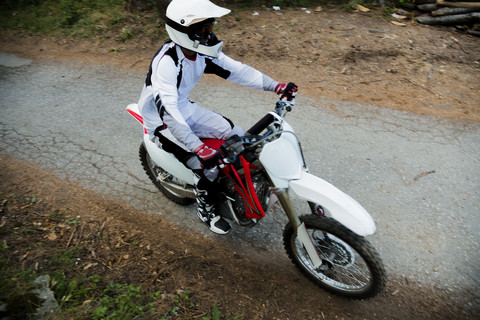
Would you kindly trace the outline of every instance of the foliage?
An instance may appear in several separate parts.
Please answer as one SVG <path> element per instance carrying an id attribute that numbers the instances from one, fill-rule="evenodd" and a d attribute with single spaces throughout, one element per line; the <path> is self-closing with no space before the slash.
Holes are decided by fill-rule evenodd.
<path id="1" fill-rule="evenodd" d="M 37 193 L 24 197 L 14 194 L 6 198 L 0 198 L 0 213 L 7 214 L 8 224 L 0 224 L 0 306 L 0 319 L 8 315 L 10 319 L 31 319 L 43 302 L 34 291 L 33 281 L 41 275 L 48 275 L 50 280 L 49 284 L 59 308 L 55 319 L 173 319 L 181 318 L 187 319 L 207 314 L 203 310 L 211 310 L 211 317 L 203 317 L 203 320 L 238 319 L 222 316 L 218 306 L 198 306 L 192 298 L 193 292 L 189 290 L 177 290 L 175 294 L 155 292 L 146 292 L 139 286 L 129 283 L 121 283 L 121 277 L 112 280 L 90 273 L 91 269 L 85 267 L 84 262 L 90 258 L 90 251 L 95 244 L 89 236 L 71 246 L 65 246 L 64 241 L 50 240 L 49 245 L 43 244 L 41 240 L 45 238 L 45 231 L 61 227 L 70 230 L 83 230 L 86 223 L 78 217 L 72 218 L 64 211 L 52 211 L 42 206 Z M 49 251 L 35 251 L 34 246 L 49 246 Z M 32 259 L 27 258 L 34 251 L 43 254 Z M 138 247 L 139 243 L 137 239 L 133 239 L 130 245 Z M 93 239 L 96 239 L 97 233 L 93 233 Z M 35 222 L 30 218 L 35 214 Z M 45 218 L 40 223 L 39 217 Z M 22 246 L 17 241 L 22 239 Z M 21 267 L 18 263 L 23 260 Z"/>
<path id="2" fill-rule="evenodd" d="M 0 270 L 2 270 L 0 278 L 0 305 L 4 303 L 5 310 L 7 313 L 16 315 L 18 319 L 25 318 L 34 311 L 39 302 L 39 298 L 31 292 L 32 288 L 31 282 L 35 279 L 36 275 L 31 268 L 23 270 L 15 270 L 12 266 L 12 262 L 9 258 L 10 250 L 5 248 L 0 259 Z"/>
<path id="3" fill-rule="evenodd" d="M 37 33 L 52 34 L 60 30 L 65 34 L 71 34 L 83 36 L 89 36 L 99 30 L 113 26 L 124 18 L 124 0 L 62 0 L 58 1 L 54 0 L 22 0 L 18 1 L 10 0 L 6 0 L 0 4 L 0 28 L 7 29 L 23 29 L 33 33 Z"/>
<path id="4" fill-rule="evenodd" d="M 32 34 L 42 34 L 55 35 L 59 34 L 83 37 L 91 37 L 97 35 L 105 37 L 113 37 L 120 42 L 125 42 L 140 35 L 150 37 L 155 36 L 161 38 L 165 36 L 157 18 L 162 17 L 168 0 L 2 0 L 0 4 L 0 29 L 17 30 L 25 30 Z M 370 5 L 377 5 L 379 0 L 343 0 L 339 1 L 327 0 L 214 0 L 215 3 L 234 9 L 244 10 L 253 7 L 266 7 L 279 6 L 283 8 L 314 7 L 325 4 L 334 4 L 346 9 L 352 8 L 355 4 Z M 410 2 L 410 0 L 389 0 L 389 8 L 400 2 Z M 104 35 L 108 32 L 113 31 L 116 35 Z M 142 11 L 140 20 L 139 11 Z M 119 48 L 112 51 L 121 51 Z"/>
<path id="5" fill-rule="evenodd" d="M 136 287 L 130 284 L 121 284 L 110 282 L 105 290 L 103 295 L 100 299 L 100 305 L 93 312 L 93 319 L 131 319 L 136 317 L 143 316 L 148 313 L 155 314 L 155 300 L 159 297 L 159 292 L 154 293 L 147 296 L 141 294 L 141 286 Z"/>

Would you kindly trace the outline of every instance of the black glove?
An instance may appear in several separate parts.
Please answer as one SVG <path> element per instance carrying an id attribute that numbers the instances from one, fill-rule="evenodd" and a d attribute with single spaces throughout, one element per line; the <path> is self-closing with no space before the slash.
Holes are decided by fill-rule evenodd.
<path id="1" fill-rule="evenodd" d="M 194 152 L 200 160 L 201 164 L 204 169 L 210 169 L 222 163 L 223 155 L 218 151 L 210 148 L 204 144 L 203 144 L 194 151 Z"/>
<path id="2" fill-rule="evenodd" d="M 292 82 L 291 82 L 287 84 L 278 84 L 276 88 L 275 89 L 275 93 L 281 95 L 280 99 L 287 98 L 288 101 L 291 101 L 295 96 L 298 90 L 298 86 Z"/>

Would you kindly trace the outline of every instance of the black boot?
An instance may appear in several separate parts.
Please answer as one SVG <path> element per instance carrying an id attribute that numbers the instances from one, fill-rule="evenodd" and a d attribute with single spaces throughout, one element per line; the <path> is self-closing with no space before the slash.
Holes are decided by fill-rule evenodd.
<path id="1" fill-rule="evenodd" d="M 194 188 L 197 203 L 198 207 L 197 214 L 201 221 L 203 221 L 209 228 L 213 232 L 217 234 L 227 234 L 231 231 L 231 227 L 227 220 L 222 217 L 215 214 L 215 210 L 214 206 L 210 200 L 207 191 L 203 190 L 199 190 L 198 188 Z"/>

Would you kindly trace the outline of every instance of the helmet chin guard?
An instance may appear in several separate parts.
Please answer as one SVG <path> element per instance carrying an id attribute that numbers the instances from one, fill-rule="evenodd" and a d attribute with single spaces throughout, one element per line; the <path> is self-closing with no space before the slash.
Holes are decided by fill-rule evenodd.
<path id="1" fill-rule="evenodd" d="M 173 0 L 167 8 L 166 15 L 166 30 L 172 41 L 184 48 L 195 52 L 213 57 L 218 57 L 222 49 L 223 42 L 218 40 L 214 33 L 210 32 L 200 35 L 195 35 L 194 28 L 206 20 L 211 24 L 213 23 L 215 18 L 228 14 L 231 10 L 220 7 L 207 0 Z"/>

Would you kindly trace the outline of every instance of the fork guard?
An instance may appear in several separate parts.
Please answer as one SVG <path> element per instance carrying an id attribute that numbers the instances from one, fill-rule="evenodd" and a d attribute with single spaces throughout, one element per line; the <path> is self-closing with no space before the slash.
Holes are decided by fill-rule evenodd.
<path id="1" fill-rule="evenodd" d="M 369 213 L 356 201 L 351 197 L 331 184 L 324 180 L 306 172 L 302 172 L 301 179 L 289 181 L 289 190 L 302 199 L 319 204 L 324 208 L 326 215 L 338 221 L 351 230 L 359 235 L 364 236 L 374 234 L 376 230 L 374 221 Z"/>

